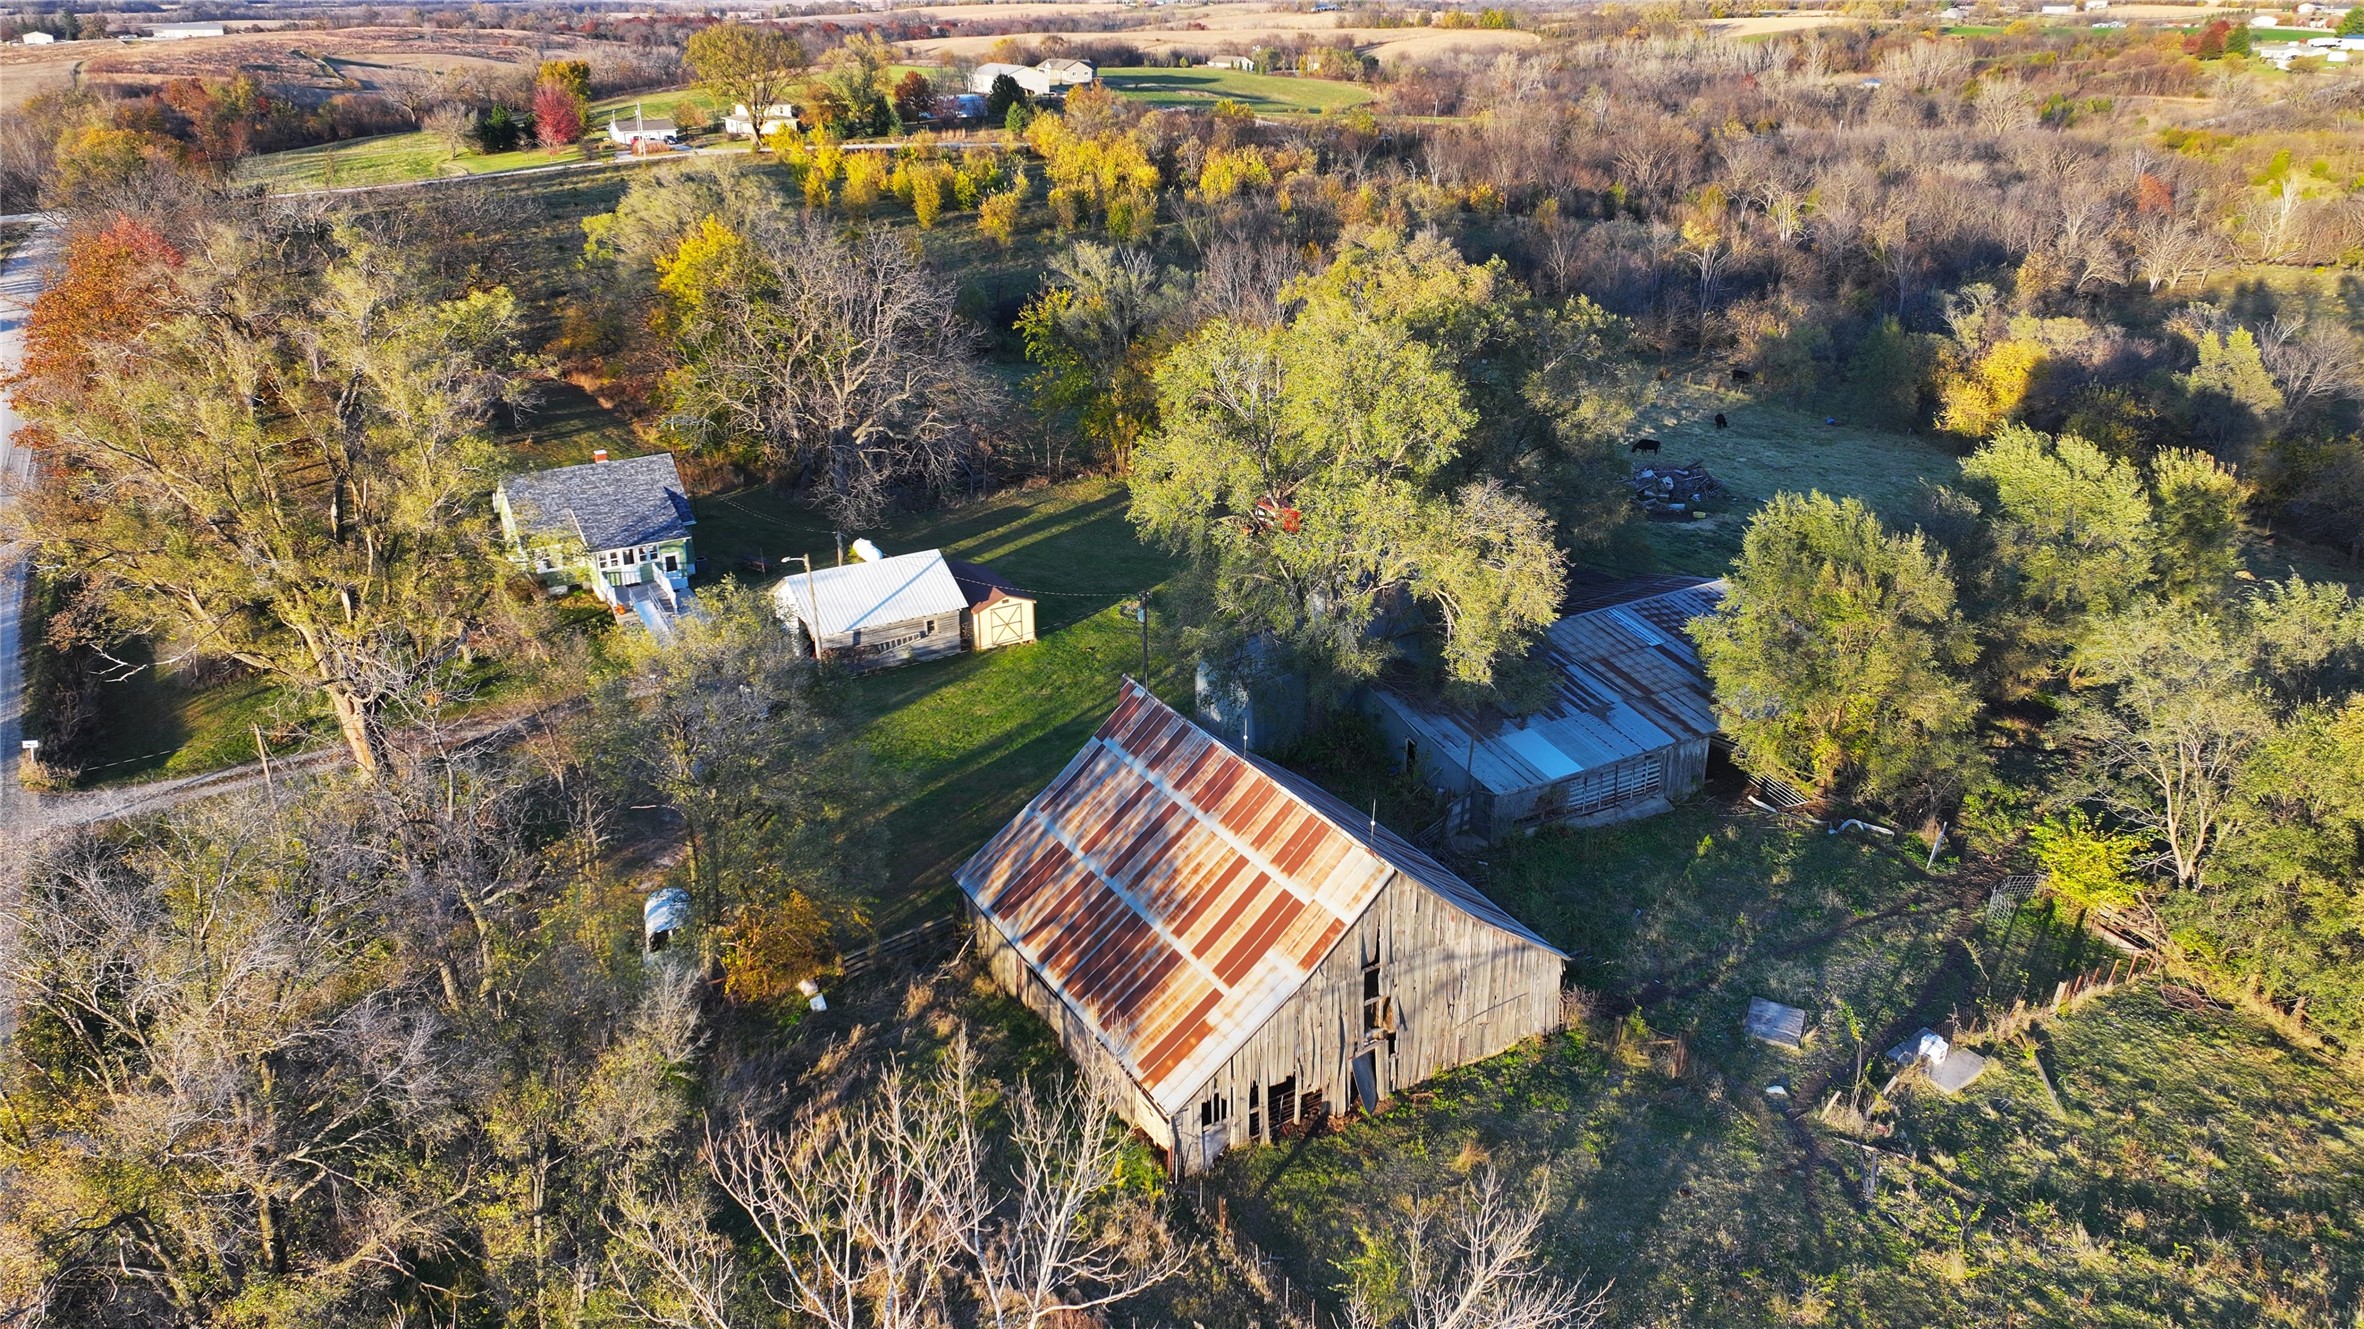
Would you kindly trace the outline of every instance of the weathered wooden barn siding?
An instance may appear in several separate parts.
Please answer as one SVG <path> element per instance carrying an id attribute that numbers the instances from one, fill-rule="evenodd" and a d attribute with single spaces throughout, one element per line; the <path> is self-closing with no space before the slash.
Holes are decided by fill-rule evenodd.
<path id="1" fill-rule="evenodd" d="M 1086 1082 L 1098 1085 L 1106 1092 L 1120 1117 L 1143 1131 L 1163 1147 L 1171 1147 L 1171 1124 L 1096 1035 L 1090 1023 L 1073 1011 L 1016 950 L 999 928 L 972 905 L 967 906 L 979 950 L 995 983 L 1048 1024 Z"/>
<path id="2" fill-rule="evenodd" d="M 1227 1145 L 1250 1142 L 1251 1114 L 1267 1141 L 1277 1129 L 1269 1104 L 1271 1085 L 1292 1079 L 1299 1102 L 1317 1092 L 1331 1113 L 1345 1113 L 1354 1102 L 1352 1064 L 1365 1049 L 1373 1050 L 1378 1094 L 1382 1100 L 1450 1068 L 1496 1055 L 1529 1036 L 1557 1027 L 1562 959 L 1534 944 L 1475 918 L 1400 871 L 1291 999 L 1199 1091 L 1169 1126 L 1181 1171 L 1203 1171 Z M 1364 1033 L 1364 966 L 1377 960 L 1381 994 L 1391 1004 L 1394 1038 Z"/>

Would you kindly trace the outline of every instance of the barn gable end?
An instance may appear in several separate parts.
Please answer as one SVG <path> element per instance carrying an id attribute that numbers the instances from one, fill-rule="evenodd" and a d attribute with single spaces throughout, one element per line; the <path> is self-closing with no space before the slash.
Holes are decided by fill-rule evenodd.
<path id="1" fill-rule="evenodd" d="M 1286 1080 L 1292 1109 L 1314 1090 L 1333 1111 L 1374 1100 L 1449 1066 L 1489 1055 L 1556 1022 L 1560 954 L 1440 864 L 1302 779 L 1216 741 L 1130 681 L 1115 712 L 1066 769 L 956 875 L 976 917 L 979 940 L 998 981 L 1052 1023 L 1087 1075 L 1108 1085 L 1128 1118 L 1173 1150 L 1177 1167 L 1195 1170 L 1250 1127 L 1267 1139 L 1280 1124 L 1264 1106 L 1272 1084 Z"/>

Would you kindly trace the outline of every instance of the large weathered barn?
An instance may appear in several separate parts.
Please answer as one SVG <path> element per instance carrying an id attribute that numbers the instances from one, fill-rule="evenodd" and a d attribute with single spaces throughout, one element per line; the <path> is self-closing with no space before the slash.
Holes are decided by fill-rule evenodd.
<path id="1" fill-rule="evenodd" d="M 1431 857 L 1303 779 L 1215 739 L 1130 681 L 1115 712 L 1058 777 L 956 875 L 996 981 L 1048 1021 L 1089 1079 L 1107 1088 L 1125 1118 L 1166 1147 L 1177 1172 L 1199 1172 L 1232 1143 L 1271 1139 L 1312 1116 L 1375 1106 L 1403 1088 L 1558 1026 L 1563 955 Z"/>
<path id="2" fill-rule="evenodd" d="M 1725 583 L 1700 578 L 1659 576 L 1596 583 L 1580 589 L 1536 648 L 1559 685 L 1549 706 L 1519 717 L 1446 705 L 1430 697 L 1383 688 L 1372 691 L 1369 710 L 1391 747 L 1429 783 L 1456 798 L 1458 833 L 1491 838 L 1548 824 L 1594 825 L 1651 815 L 1704 784 L 1710 747 L 1718 731 L 1709 684 L 1686 626 L 1720 604 Z"/>

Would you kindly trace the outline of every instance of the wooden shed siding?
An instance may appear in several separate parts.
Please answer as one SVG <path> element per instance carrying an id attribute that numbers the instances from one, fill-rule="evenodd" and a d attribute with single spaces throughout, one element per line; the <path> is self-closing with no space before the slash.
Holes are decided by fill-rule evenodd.
<path id="1" fill-rule="evenodd" d="M 821 652 L 834 656 L 842 654 L 857 668 L 875 668 L 919 660 L 933 659 L 962 653 L 965 648 L 963 626 L 964 611 L 947 611 L 933 616 L 934 632 L 925 631 L 929 620 L 925 618 L 894 624 L 866 626 L 853 633 L 828 635 L 819 642 Z M 906 632 L 919 635 L 882 650 L 869 643 L 903 636 Z"/>
<path id="2" fill-rule="evenodd" d="M 1468 915 L 1440 896 L 1399 873 L 1384 886 L 1370 908 L 1338 941 L 1292 998 L 1206 1083 L 1167 1127 L 1180 1142 L 1179 1171 L 1202 1171 L 1226 1147 L 1248 1141 L 1250 1087 L 1264 1094 L 1277 1082 L 1293 1079 L 1300 1097 L 1319 1091 L 1329 1110 L 1344 1113 L 1353 1103 L 1352 1064 L 1364 1047 L 1362 978 L 1366 955 L 1379 958 L 1382 996 L 1394 1001 L 1396 1040 L 1391 1054 L 1383 1037 L 1376 1042 L 1377 1091 L 1383 1100 L 1444 1070 L 1499 1054 L 1526 1037 L 1557 1027 L 1562 962 L 1558 956 Z M 1201 1127 L 1200 1106 L 1218 1094 L 1225 1100 L 1225 1120 Z M 1268 1105 L 1260 1105 L 1267 1137 L 1273 1129 Z"/>

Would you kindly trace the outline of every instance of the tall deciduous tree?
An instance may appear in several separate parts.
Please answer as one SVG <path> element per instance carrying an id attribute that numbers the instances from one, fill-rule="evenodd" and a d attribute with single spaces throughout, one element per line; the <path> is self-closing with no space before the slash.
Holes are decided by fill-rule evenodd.
<path id="1" fill-rule="evenodd" d="M 1971 690 L 1956 673 L 1968 647 L 1947 562 L 1921 536 L 1890 533 L 1858 499 L 1777 494 L 1751 522 L 1722 608 L 1692 626 L 1717 696 L 1718 716 L 1747 768 L 1801 781 L 1816 791 L 1849 791 L 1883 799 L 1949 791 L 1972 758 L 1966 742 L 1976 709 Z"/>
<path id="2" fill-rule="evenodd" d="M 969 483 L 981 459 L 984 430 L 999 413 L 1000 395 L 976 364 L 972 334 L 954 310 L 954 290 L 888 234 L 873 232 L 848 237 L 820 224 L 773 214 L 750 216 L 743 231 L 709 218 L 661 264 L 660 286 L 678 363 L 666 382 L 677 425 L 705 451 L 740 458 L 806 490 L 833 519 L 852 529 L 877 524 L 901 491 L 943 494 Z"/>
<path id="3" fill-rule="evenodd" d="M 1040 368 L 1030 382 L 1041 407 L 1072 416 L 1084 434 L 1121 466 L 1127 464 L 1141 434 L 1155 423 L 1155 364 L 1172 339 L 1171 325 L 1189 297 L 1187 281 L 1171 269 L 1160 269 L 1145 251 L 1080 241 L 1051 263 L 1052 287 L 1025 308 L 1017 322 L 1029 356 Z"/>
<path id="4" fill-rule="evenodd" d="M 1136 454 L 1132 518 L 1150 536 L 1193 556 L 1229 634 L 1270 634 L 1305 658 L 1349 679 L 1373 674 L 1387 649 L 1369 630 L 1390 596 L 1405 595 L 1439 613 L 1442 657 L 1453 680 L 1481 688 L 1494 683 L 1497 660 L 1516 655 L 1555 612 L 1564 575 L 1547 516 L 1528 501 L 1485 481 L 1455 484 L 1451 468 L 1477 422 L 1451 357 L 1413 335 L 1401 322 L 1365 317 L 1349 301 L 1306 288 L 1304 305 L 1287 324 L 1265 329 L 1217 320 L 1175 350 L 1158 371 L 1162 426 Z"/>
<path id="5" fill-rule="evenodd" d="M 296 240 L 223 235 L 178 274 L 159 319 L 136 337 L 95 355 L 85 392 L 33 406 L 56 440 L 50 485 L 32 515 L 37 537 L 86 572 L 121 625 L 198 652 L 223 655 L 327 696 L 358 765 L 374 772 L 383 751 L 382 712 L 389 700 L 452 657 L 495 580 L 485 550 L 491 448 L 482 428 L 489 408 L 511 390 L 518 311 L 504 288 L 445 299 L 395 255 L 348 238 L 310 262 Z"/>
<path id="6" fill-rule="evenodd" d="M 1987 579 L 1980 592 L 1991 607 L 1987 625 L 2007 673 L 2040 676 L 2051 673 L 2097 619 L 2130 604 L 2150 581 L 2153 569 L 2152 506 L 2139 472 L 2072 434 L 2053 438 L 2023 426 L 2004 426 L 1963 464 L 1963 473 L 1985 508 L 1991 552 L 1977 570 Z"/>
<path id="7" fill-rule="evenodd" d="M 2078 652 L 2079 672 L 2090 681 L 2072 712 L 2073 730 L 2086 745 L 2102 787 L 2126 821 L 2148 833 L 2179 884 L 2196 885 L 2212 852 L 2238 827 L 2244 810 L 2237 789 L 2244 767 L 2277 728 L 2271 701 L 2250 668 L 2253 657 L 2235 621 L 2152 603 L 2103 622 Z"/>
<path id="8" fill-rule="evenodd" d="M 724 102 L 746 106 L 759 123 L 768 107 L 781 103 L 807 63 L 806 53 L 793 36 L 771 26 L 729 22 L 708 27 L 692 35 L 686 45 L 685 58 L 701 84 Z M 758 136 L 754 150 L 761 152 L 764 143 Z"/>
<path id="9" fill-rule="evenodd" d="M 634 670 L 593 694 L 606 766 L 615 785 L 654 796 L 683 817 L 687 830 L 689 876 L 702 917 L 716 921 L 742 906 L 782 900 L 797 887 L 824 896 L 838 886 L 848 769 L 828 758 L 837 745 L 817 695 L 814 665 L 756 592 L 727 583 L 701 594 L 701 613 L 682 619 L 668 641 L 636 636 L 624 648 Z"/>

